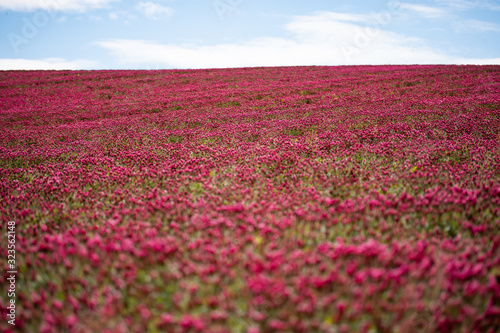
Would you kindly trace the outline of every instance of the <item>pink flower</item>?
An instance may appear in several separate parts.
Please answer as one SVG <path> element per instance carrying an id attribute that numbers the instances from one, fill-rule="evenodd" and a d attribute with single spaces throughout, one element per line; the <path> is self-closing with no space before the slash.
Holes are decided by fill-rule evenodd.
<path id="1" fill-rule="evenodd" d="M 174 318 L 173 317 L 171 314 L 165 313 L 160 316 L 161 324 L 163 325 L 172 323 Z"/>
<path id="2" fill-rule="evenodd" d="M 272 319 L 269 324 L 270 327 L 276 330 L 282 330 L 286 329 L 287 326 L 286 325 L 284 322 L 278 319 Z"/>
<path id="3" fill-rule="evenodd" d="M 69 327 L 72 327 L 76 325 L 78 321 L 78 319 L 76 315 L 72 314 L 67 317 L 66 318 L 66 322 Z"/>

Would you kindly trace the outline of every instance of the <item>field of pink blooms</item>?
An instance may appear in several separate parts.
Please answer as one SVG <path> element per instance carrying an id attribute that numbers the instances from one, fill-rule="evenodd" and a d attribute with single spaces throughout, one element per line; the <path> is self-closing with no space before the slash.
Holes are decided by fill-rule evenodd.
<path id="1" fill-rule="evenodd" d="M 500 319 L 500 66 L 362 66 L 354 67 L 300 67 L 141 71 L 0 71 L 0 170 L 2 275 L 7 275 L 7 221 L 16 221 L 16 326 L 7 323 L 8 281 L 0 280 L 1 332 L 337 332 L 499 332 Z"/>

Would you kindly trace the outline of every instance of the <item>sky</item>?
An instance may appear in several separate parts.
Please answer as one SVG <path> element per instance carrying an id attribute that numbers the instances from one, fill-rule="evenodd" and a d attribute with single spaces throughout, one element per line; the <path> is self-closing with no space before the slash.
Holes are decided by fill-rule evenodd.
<path id="1" fill-rule="evenodd" d="M 142 1 L 108 0 L 0 0 L 0 70 L 19 69 L 169 69 L 317 65 L 410 64 L 500 64 L 500 0 L 425 0 L 409 1 L 347 0 L 162 0 Z"/>

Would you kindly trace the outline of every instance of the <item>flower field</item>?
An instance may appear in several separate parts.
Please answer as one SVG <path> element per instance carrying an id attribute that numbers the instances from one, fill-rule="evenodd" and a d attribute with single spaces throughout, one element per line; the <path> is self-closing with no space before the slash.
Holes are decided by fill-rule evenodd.
<path id="1" fill-rule="evenodd" d="M 0 198 L 2 268 L 7 275 L 7 221 L 16 221 L 16 326 L 7 323 L 8 281 L 1 279 L 1 332 L 463 332 L 500 332 L 500 66 L 360 66 L 356 67 L 301 67 L 144 71 L 0 71 Z"/>

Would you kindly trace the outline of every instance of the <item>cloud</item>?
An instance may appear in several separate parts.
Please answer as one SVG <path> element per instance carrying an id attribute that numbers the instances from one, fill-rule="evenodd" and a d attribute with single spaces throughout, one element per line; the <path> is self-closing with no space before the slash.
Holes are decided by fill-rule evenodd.
<path id="1" fill-rule="evenodd" d="M 486 32 L 491 31 L 496 32 L 500 32 L 500 28 L 496 24 L 489 22 L 470 19 L 472 20 L 467 20 L 459 22 L 456 25 L 456 30 L 460 32 L 469 32 L 473 31 Z"/>
<path id="2" fill-rule="evenodd" d="M 444 9 L 440 8 L 421 5 L 416 4 L 400 3 L 400 8 L 417 14 L 420 16 L 427 18 L 439 18 L 447 15 L 447 13 Z"/>
<path id="3" fill-rule="evenodd" d="M 81 69 L 95 68 L 97 64 L 92 61 L 79 59 L 79 60 L 70 61 L 60 58 L 49 58 L 36 60 L 28 59 L 12 59 L 0 58 L 0 70 L 61 70 L 66 69 L 70 70 Z"/>
<path id="4" fill-rule="evenodd" d="M 108 4 L 118 0 L 14 0 L 0 0 L 0 9 L 6 10 L 21 11 L 47 10 L 58 11 L 74 11 L 83 12 L 92 9 L 102 8 L 108 5 Z"/>
<path id="5" fill-rule="evenodd" d="M 168 17 L 172 16 L 174 12 L 173 8 L 163 6 L 157 3 L 149 2 L 141 2 L 136 5 L 136 9 L 144 13 L 144 14 L 147 18 L 155 20 L 161 17 L 161 16 Z"/>
<path id="6" fill-rule="evenodd" d="M 125 24 L 129 25 L 131 22 L 132 21 L 136 20 L 136 17 L 128 12 L 126 11 L 113 11 L 108 14 L 108 18 L 115 21 L 118 20 L 122 21 Z"/>
<path id="7" fill-rule="evenodd" d="M 423 41 L 384 30 L 392 19 L 392 14 L 387 12 L 376 15 L 356 15 L 326 12 L 320 12 L 313 15 L 296 16 L 283 27 L 293 36 L 289 38 L 278 38 L 264 37 L 256 38 L 240 43 L 211 45 L 211 46 L 163 44 L 145 40 L 137 40 L 119 39 L 100 41 L 98 45 L 108 50 L 121 68 L 208 68 L 264 66 L 313 65 L 385 64 L 442 63 L 449 63 L 453 60 L 445 54 L 427 47 Z"/>
<path id="8" fill-rule="evenodd" d="M 295 16 L 283 27 L 292 37 L 285 38 L 261 37 L 238 43 L 229 43 L 204 46 L 189 44 L 163 44 L 146 40 L 114 39 L 97 42 L 97 44 L 110 52 L 119 68 L 213 68 L 269 66 L 374 64 L 443 64 L 466 63 L 499 63 L 498 59 L 464 59 L 455 57 L 427 46 L 424 40 L 390 32 L 384 29 L 393 19 L 394 13 L 387 11 L 378 14 L 370 15 L 356 15 L 327 12 L 319 12 L 312 15 Z"/>
<path id="9" fill-rule="evenodd" d="M 484 59 L 478 58 L 466 58 L 462 59 L 457 59 L 456 64 L 466 65 L 470 64 L 477 65 L 499 65 L 500 63 L 500 58 L 488 58 Z"/>
<path id="10" fill-rule="evenodd" d="M 437 0 L 437 1 L 446 5 L 453 8 L 460 10 L 469 10 L 475 8 L 485 9 L 498 11 L 500 9 L 500 5 L 496 2 L 492 0 Z"/>

